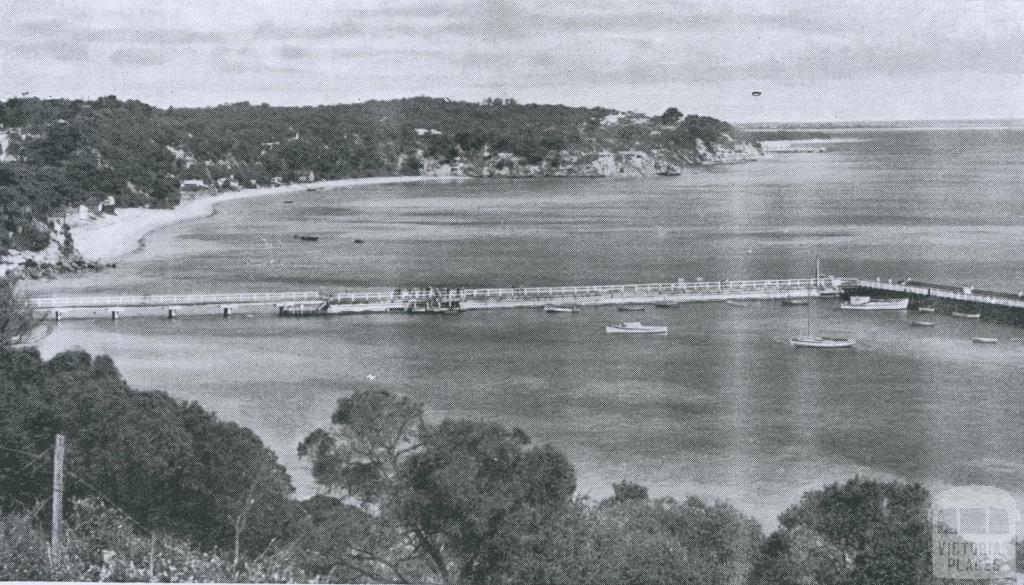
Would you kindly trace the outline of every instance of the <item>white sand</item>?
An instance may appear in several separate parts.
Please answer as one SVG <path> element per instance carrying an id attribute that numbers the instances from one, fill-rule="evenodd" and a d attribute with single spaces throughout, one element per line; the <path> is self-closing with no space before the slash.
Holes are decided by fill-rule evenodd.
<path id="1" fill-rule="evenodd" d="M 75 246 L 85 259 L 96 261 L 109 262 L 138 250 L 145 236 L 165 227 L 188 220 L 212 215 L 215 206 L 223 202 L 269 195 L 302 192 L 312 188 L 319 190 L 336 188 L 440 180 L 453 181 L 453 177 L 404 176 L 400 177 L 378 177 L 324 181 L 275 187 L 248 189 L 185 200 L 173 209 L 118 208 L 116 215 L 107 215 L 71 228 Z"/>

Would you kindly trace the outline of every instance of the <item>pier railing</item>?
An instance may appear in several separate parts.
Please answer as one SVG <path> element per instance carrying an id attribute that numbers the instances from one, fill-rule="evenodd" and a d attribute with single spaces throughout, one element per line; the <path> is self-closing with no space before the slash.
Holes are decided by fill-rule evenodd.
<path id="1" fill-rule="evenodd" d="M 717 293 L 725 294 L 747 292 L 762 292 L 814 290 L 818 292 L 832 290 L 848 280 L 827 278 L 813 279 L 787 279 L 683 282 L 580 286 L 453 289 L 418 288 L 414 289 L 399 289 L 389 292 L 357 292 L 337 294 L 326 299 L 333 304 L 389 302 L 432 299 L 453 300 L 553 299 L 564 300 L 574 298 L 601 297 L 651 297 L 683 295 L 690 293 L 712 294 Z"/>
<path id="2" fill-rule="evenodd" d="M 44 309 L 90 308 L 117 307 L 176 306 L 226 304 L 271 304 L 276 303 L 323 300 L 320 292 L 291 292 L 289 293 L 233 293 L 211 294 L 172 295 L 118 296 L 37 298 L 28 300 L 33 308 Z"/>

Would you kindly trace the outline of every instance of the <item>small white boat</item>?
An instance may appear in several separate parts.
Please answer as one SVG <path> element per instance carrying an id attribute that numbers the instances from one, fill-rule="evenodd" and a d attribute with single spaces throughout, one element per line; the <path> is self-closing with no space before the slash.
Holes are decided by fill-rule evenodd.
<path id="1" fill-rule="evenodd" d="M 662 326 L 644 325 L 639 322 L 625 322 L 612 326 L 606 326 L 606 333 L 646 334 L 650 334 L 667 335 L 668 330 L 668 326 Z"/>
<path id="2" fill-rule="evenodd" d="M 973 343 L 982 344 L 998 344 L 998 338 L 982 337 L 975 337 L 971 339 Z"/>
<path id="3" fill-rule="evenodd" d="M 809 299 L 805 298 L 787 298 L 782 301 L 783 304 L 789 306 L 803 306 L 809 304 Z"/>
<path id="4" fill-rule="evenodd" d="M 927 321 L 915 320 L 911 321 L 910 325 L 914 327 L 933 327 L 937 324 L 935 322 Z"/>
<path id="5" fill-rule="evenodd" d="M 870 297 L 860 296 L 851 296 L 849 302 L 841 305 L 841 309 L 860 310 L 907 310 L 909 303 L 909 298 L 895 299 L 889 299 L 872 301 Z"/>
<path id="6" fill-rule="evenodd" d="M 654 303 L 654 306 L 658 308 L 676 308 L 679 306 L 679 302 L 675 301 L 659 301 Z"/>
<path id="7" fill-rule="evenodd" d="M 548 305 L 544 307 L 544 311 L 550 313 L 575 313 L 580 312 L 580 308 L 576 306 L 568 306 Z"/>
<path id="8" fill-rule="evenodd" d="M 624 305 L 619 305 L 617 308 L 618 311 L 645 311 L 646 309 L 645 305 L 631 304 Z"/>
<path id="9" fill-rule="evenodd" d="M 935 309 L 931 307 L 920 307 L 916 310 L 918 310 L 918 312 L 927 313 L 934 313 Z"/>
<path id="10" fill-rule="evenodd" d="M 725 304 L 732 306 L 746 306 L 746 303 L 740 301 L 732 300 L 727 300 L 726 299 Z"/>
<path id="11" fill-rule="evenodd" d="M 980 319 L 980 313 L 964 313 L 955 311 L 951 313 L 953 317 L 963 318 L 970 319 Z"/>
<path id="12" fill-rule="evenodd" d="M 852 347 L 857 342 L 853 339 L 837 337 L 801 336 L 790 339 L 790 345 L 797 347 L 832 349 L 847 348 Z"/>

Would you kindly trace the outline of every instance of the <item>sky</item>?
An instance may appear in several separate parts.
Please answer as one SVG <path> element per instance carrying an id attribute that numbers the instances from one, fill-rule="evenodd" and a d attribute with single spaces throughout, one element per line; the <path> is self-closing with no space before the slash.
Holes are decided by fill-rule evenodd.
<path id="1" fill-rule="evenodd" d="M 670 106 L 735 122 L 1014 118 L 1024 115 L 1024 0 L 785 0 L 766 2 L 722 0 L 563 0 L 387 1 L 269 0 L 0 0 L 0 99 L 23 95 L 81 98 L 115 95 L 161 106 L 195 106 L 244 101 L 282 105 L 332 104 L 423 95 L 473 101 L 490 97 L 658 113 Z"/>

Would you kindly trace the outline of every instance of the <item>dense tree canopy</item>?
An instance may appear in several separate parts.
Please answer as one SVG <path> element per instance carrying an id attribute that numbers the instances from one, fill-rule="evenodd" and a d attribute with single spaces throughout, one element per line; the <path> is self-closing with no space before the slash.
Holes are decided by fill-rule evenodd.
<path id="1" fill-rule="evenodd" d="M 57 432 L 67 436 L 68 497 L 100 496 L 108 499 L 144 525 L 182 535 L 203 546 L 233 546 L 240 519 L 244 515 L 241 538 L 243 549 L 254 550 L 281 533 L 288 518 L 288 497 L 292 489 L 285 470 L 250 430 L 221 421 L 195 404 L 179 402 L 160 392 L 136 392 L 129 388 L 108 356 L 93 357 L 82 351 L 64 352 L 45 362 L 35 350 L 0 350 L 0 446 L 0 508 L 11 509 L 43 500 L 49 495 L 50 481 L 47 453 Z"/>
<path id="2" fill-rule="evenodd" d="M 766 541 L 764 558 L 755 572 L 753 583 L 780 585 L 805 583 L 879 585 L 895 583 L 912 584 L 932 582 L 930 560 L 930 528 L 928 516 L 929 493 L 921 486 L 856 478 L 844 483 L 805 493 L 799 504 L 790 508 L 780 516 L 781 527 Z"/>
<path id="3" fill-rule="evenodd" d="M 491 423 L 446 420 L 426 430 L 422 439 L 423 448 L 412 454 L 402 467 L 397 502 L 399 520 L 414 534 L 444 580 L 465 583 L 484 583 L 492 581 L 528 535 L 537 532 L 544 523 L 568 504 L 575 490 L 575 471 L 562 454 L 549 446 L 529 447 L 529 440 L 523 432 Z"/>
<path id="4" fill-rule="evenodd" d="M 660 584 L 691 583 L 705 585 L 745 583 L 758 556 L 762 538 L 759 525 L 726 504 L 707 505 L 695 498 L 681 504 L 671 499 L 609 499 L 594 505 L 579 501 L 543 525 L 541 531 L 529 537 L 525 544 L 509 562 L 503 581 L 507 583 L 543 583 L 554 585 L 583 583 L 596 584 Z"/>

